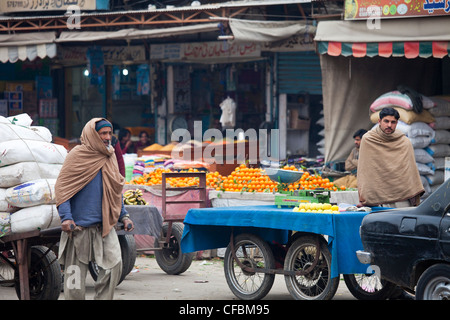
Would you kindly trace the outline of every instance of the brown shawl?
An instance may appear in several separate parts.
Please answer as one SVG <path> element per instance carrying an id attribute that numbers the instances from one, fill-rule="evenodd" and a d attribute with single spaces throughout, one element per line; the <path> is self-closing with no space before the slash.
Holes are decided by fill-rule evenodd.
<path id="1" fill-rule="evenodd" d="M 122 190 L 124 182 L 123 176 L 119 173 L 117 161 L 113 147 L 106 148 L 101 138 L 95 129 L 95 124 L 104 118 L 93 118 L 84 126 L 81 136 L 81 145 L 75 147 L 68 153 L 57 179 L 55 186 L 55 197 L 57 206 L 71 198 L 95 177 L 99 170 L 102 170 L 103 188 L 102 206 L 103 228 L 103 238 L 107 235 L 117 222 L 121 211 L 122 201 Z"/>
<path id="2" fill-rule="evenodd" d="M 411 142 L 403 133 L 398 130 L 391 134 L 385 134 L 378 126 L 364 135 L 361 142 L 359 155 L 357 175 L 357 182 L 360 202 L 364 205 L 369 206 L 373 206 L 400 201 L 408 200 L 424 193 L 424 189 L 420 177 L 415 160 L 414 151 Z"/>

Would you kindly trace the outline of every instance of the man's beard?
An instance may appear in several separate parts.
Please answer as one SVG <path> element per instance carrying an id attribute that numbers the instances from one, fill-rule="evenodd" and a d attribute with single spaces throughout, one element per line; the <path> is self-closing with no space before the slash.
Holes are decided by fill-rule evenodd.
<path id="1" fill-rule="evenodd" d="M 108 150 L 111 146 L 111 140 L 103 140 L 103 142 L 105 145 Z"/>

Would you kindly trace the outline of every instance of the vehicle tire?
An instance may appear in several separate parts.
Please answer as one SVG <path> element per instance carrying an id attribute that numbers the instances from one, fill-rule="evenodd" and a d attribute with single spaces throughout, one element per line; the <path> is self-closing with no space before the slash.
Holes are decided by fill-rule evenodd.
<path id="1" fill-rule="evenodd" d="M 118 235 L 118 238 L 121 250 L 122 262 L 122 273 L 118 285 L 124 280 L 126 276 L 130 273 L 134 266 L 136 259 L 137 252 L 136 247 L 134 236 L 130 234 L 124 235 Z M 95 262 L 91 261 L 88 266 L 91 277 L 96 281 L 98 277 L 98 266 Z"/>
<path id="2" fill-rule="evenodd" d="M 416 300 L 450 300 L 450 265 L 444 264 L 437 264 L 428 268 L 420 277 L 417 284 L 416 291 Z"/>
<path id="3" fill-rule="evenodd" d="M 315 263 L 315 258 L 318 248 L 320 252 L 317 264 L 311 271 L 304 275 L 285 275 L 285 280 L 288 290 L 293 298 L 299 300 L 331 300 L 335 294 L 339 285 L 339 277 L 331 278 L 331 254 L 325 241 L 322 237 L 313 235 L 306 235 L 300 237 L 291 244 L 286 255 L 284 267 L 284 271 L 298 271 L 307 270 Z M 318 242 L 316 237 L 320 237 Z"/>
<path id="4" fill-rule="evenodd" d="M 44 246 L 33 246 L 31 249 L 31 258 L 29 270 L 29 280 L 30 300 L 56 300 L 59 298 L 62 288 L 62 276 L 61 267 L 54 252 L 50 251 L 46 254 L 48 248 Z M 16 293 L 19 298 L 21 297 L 19 274 L 18 269 L 16 269 L 15 276 L 15 287 Z"/>
<path id="5" fill-rule="evenodd" d="M 177 275 L 182 273 L 186 271 L 190 266 L 192 262 L 195 253 L 183 253 L 180 246 L 181 240 L 183 233 L 184 225 L 181 223 L 172 223 L 172 229 L 170 239 L 167 247 L 163 246 L 161 250 L 155 250 L 155 257 L 158 264 L 160 268 L 168 274 L 173 275 Z M 162 230 L 162 237 L 165 238 L 168 232 L 168 224 L 164 224 Z M 161 248 L 160 239 L 156 238 L 154 244 L 154 248 Z"/>
<path id="6" fill-rule="evenodd" d="M 241 268 L 234 260 L 232 252 L 231 245 L 228 245 L 224 257 L 224 272 L 227 283 L 233 294 L 237 297 L 243 300 L 256 300 L 261 299 L 266 296 L 272 287 L 274 281 L 275 275 L 266 273 L 256 272 L 249 272 Z M 240 234 L 234 238 L 234 248 L 236 256 L 244 266 L 271 269 L 275 269 L 275 261 L 269 244 L 256 235 L 250 234 Z"/>
<path id="7" fill-rule="evenodd" d="M 344 274 L 343 277 L 346 285 L 348 289 L 353 296 L 359 300 L 384 300 L 388 299 L 396 288 L 396 285 L 390 282 L 380 278 L 374 274 Z"/>

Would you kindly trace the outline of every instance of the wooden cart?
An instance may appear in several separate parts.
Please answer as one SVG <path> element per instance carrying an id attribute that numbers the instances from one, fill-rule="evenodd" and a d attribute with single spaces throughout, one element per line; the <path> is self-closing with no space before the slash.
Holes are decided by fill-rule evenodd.
<path id="1" fill-rule="evenodd" d="M 170 172 L 162 174 L 162 190 L 161 212 L 163 220 L 162 229 L 159 238 L 155 239 L 154 247 L 150 248 L 141 248 L 136 250 L 141 252 L 148 251 L 154 251 L 156 260 L 161 269 L 167 273 L 174 275 L 183 273 L 188 269 L 192 262 L 194 253 L 183 253 L 180 247 L 181 239 L 184 228 L 183 221 L 189 209 L 181 209 L 176 205 L 187 204 L 192 204 L 192 207 L 206 208 L 207 202 L 206 172 Z M 191 177 L 195 177 L 199 179 L 198 186 L 172 188 L 167 183 L 166 179 L 175 177 L 184 178 Z M 189 200 L 171 200 L 166 191 L 199 191 L 198 198 Z"/>

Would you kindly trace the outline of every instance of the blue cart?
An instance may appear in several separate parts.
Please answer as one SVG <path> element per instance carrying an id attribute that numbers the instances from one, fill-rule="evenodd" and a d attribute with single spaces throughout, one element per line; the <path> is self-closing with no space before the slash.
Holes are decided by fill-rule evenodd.
<path id="1" fill-rule="evenodd" d="M 388 289 L 366 265 L 359 262 L 355 252 L 363 248 L 360 240 L 359 229 L 362 220 L 367 213 L 363 212 L 348 212 L 336 214 L 320 213 L 302 213 L 269 205 L 245 206 L 189 209 L 184 221 L 184 230 L 181 242 L 181 251 L 188 252 L 227 247 L 224 257 L 224 269 L 227 282 L 234 295 L 245 300 L 254 300 L 263 298 L 271 289 L 276 274 L 284 275 L 288 290 L 293 298 L 304 300 L 322 300 L 333 299 L 339 284 L 340 274 L 343 274 L 347 286 L 353 295 L 360 299 L 377 299 L 384 295 Z"/>

